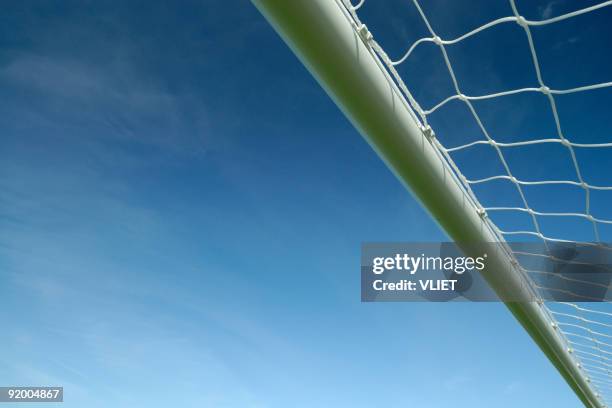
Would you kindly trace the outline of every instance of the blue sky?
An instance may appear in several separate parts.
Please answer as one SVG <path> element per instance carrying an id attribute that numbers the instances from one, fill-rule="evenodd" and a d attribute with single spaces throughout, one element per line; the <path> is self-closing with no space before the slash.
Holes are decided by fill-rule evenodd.
<path id="1" fill-rule="evenodd" d="M 360 304 L 359 247 L 363 241 L 431 241 L 446 239 L 443 233 L 395 179 L 250 3 L 242 1 L 191 1 L 173 2 L 15 2 L 4 4 L 0 22 L 0 284 L 2 331 L 0 335 L 0 385 L 64 385 L 66 407 L 170 407 L 369 407 L 578 406 L 578 399 L 501 304 Z M 503 28 L 496 39 L 482 39 L 492 61 L 482 66 L 455 48 L 460 69 L 474 94 L 534 80 L 502 60 L 513 46 L 489 47 L 516 27 Z M 424 107 L 449 95 L 435 49 L 424 48 L 414 67 L 404 67 Z M 511 10 L 504 1 L 464 14 L 437 1 L 424 7 L 450 38 Z M 504 108 L 481 106 L 487 121 L 515 136 L 532 125 L 539 135 L 546 131 L 529 109 L 512 99 L 505 102 L 517 121 L 496 121 Z M 609 57 L 591 52 L 590 71 L 578 64 L 579 58 L 566 58 L 568 77 L 551 77 L 554 86 L 569 87 L 603 79 Z M 399 54 L 423 34 L 421 26 L 404 24 L 398 14 L 377 38 Z M 459 109 L 439 118 L 438 134 L 449 146 L 474 136 Z M 533 5 L 531 19 L 575 9 L 576 4 L 556 2 Z M 586 138 L 606 133 L 604 103 L 588 109 L 586 123 L 597 123 L 597 132 L 583 132 Z M 496 170 L 497 163 L 483 152 L 478 161 L 465 157 L 466 171 Z M 569 98 L 559 105 L 569 113 L 586 102 Z M 583 27 L 576 42 L 590 34 L 585 24 L 565 28 L 564 37 Z M 374 30 L 383 13 L 364 5 Z M 515 53 L 530 76 L 526 48 Z M 534 169 L 533 162 L 521 155 L 516 167 Z M 594 175 L 608 159 L 604 157 L 591 162 Z M 587 52 L 570 42 L 564 52 Z M 555 43 L 543 60 L 555 62 Z M 430 56 L 429 73 L 416 69 Z M 545 193 L 533 193 L 544 204 L 551 201 Z M 566 125 L 586 128 L 574 118 Z M 491 198 L 500 196 L 501 187 L 488 193 Z M 544 32 L 548 44 L 557 36 Z M 611 94 L 600 90 L 599 102 Z M 601 211 L 611 211 L 602 199 Z M 554 225 L 551 233 L 566 231 Z"/>

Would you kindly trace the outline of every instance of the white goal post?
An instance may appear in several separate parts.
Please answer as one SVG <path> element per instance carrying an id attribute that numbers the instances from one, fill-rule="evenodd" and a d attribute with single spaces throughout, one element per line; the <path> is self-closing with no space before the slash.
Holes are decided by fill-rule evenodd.
<path id="1" fill-rule="evenodd" d="M 338 0 L 252 0 L 257 7 L 358 130 L 400 180 L 408 187 L 451 238 L 459 244 L 500 242 L 498 252 L 489 254 L 489 265 L 482 275 L 503 300 L 505 293 L 529 293 L 533 288 L 518 268 L 511 253 L 495 232 L 485 213 L 473 199 L 434 143 L 431 129 L 421 124 L 410 105 L 368 40 L 370 34 L 365 26 L 355 21 L 345 6 Z M 579 365 L 543 302 L 505 302 L 508 308 L 561 374 L 586 407 L 603 408 L 604 404 Z"/>

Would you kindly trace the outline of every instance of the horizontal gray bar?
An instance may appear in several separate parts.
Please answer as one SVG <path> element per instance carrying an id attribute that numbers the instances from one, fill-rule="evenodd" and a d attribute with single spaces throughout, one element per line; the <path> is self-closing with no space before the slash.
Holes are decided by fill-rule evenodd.
<path id="1" fill-rule="evenodd" d="M 0 387 L 0 402 L 9 402 L 13 403 L 24 402 L 63 402 L 63 387 L 34 387 L 16 386 L 14 387 Z"/>
<path id="2" fill-rule="evenodd" d="M 539 242 L 483 243 L 419 242 L 396 243 L 362 243 L 361 262 L 361 300 L 365 302 L 414 301 L 446 302 L 453 301 L 478 301 L 533 302 L 538 300 L 564 302 L 612 302 L 612 243 L 549 243 L 545 245 Z M 490 286 L 484 278 L 485 274 L 494 275 L 500 273 L 496 268 L 497 263 L 490 263 L 491 258 L 496 259 L 498 253 L 508 257 L 508 262 L 513 262 L 516 267 L 513 271 L 529 290 L 506 290 L 501 297 Z"/>

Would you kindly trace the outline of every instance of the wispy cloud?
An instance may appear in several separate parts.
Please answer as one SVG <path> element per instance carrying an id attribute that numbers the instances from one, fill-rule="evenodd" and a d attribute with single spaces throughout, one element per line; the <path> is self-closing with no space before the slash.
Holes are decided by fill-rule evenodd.
<path id="1" fill-rule="evenodd" d="M 552 17 L 554 10 L 555 6 L 556 8 L 557 1 L 549 1 L 545 6 L 541 6 L 538 8 L 542 19 L 548 19 Z"/>
<path id="2" fill-rule="evenodd" d="M 519 381 L 513 381 L 509 383 L 504 387 L 504 394 L 511 395 L 515 394 L 519 392 L 520 392 L 523 387 L 523 384 Z"/>
<path id="3" fill-rule="evenodd" d="M 462 373 L 458 373 L 448 378 L 444 381 L 444 388 L 449 391 L 455 391 L 461 389 L 465 387 L 473 380 L 472 377 Z"/>
<path id="4" fill-rule="evenodd" d="M 38 123 L 34 122 L 30 126 L 38 125 L 58 130 L 69 135 L 89 139 L 101 134 L 107 139 L 112 138 L 128 141 L 156 145 L 174 150 L 192 150 L 204 147 L 210 139 L 207 125 L 208 115 L 206 107 L 203 102 L 170 92 L 152 80 L 144 80 L 130 64 L 129 59 L 96 66 L 90 63 L 64 57 L 28 53 L 19 55 L 0 69 L 0 82 L 11 88 L 32 94 L 33 102 L 22 105 L 17 101 L 15 108 L 19 110 L 19 120 L 27 113 L 31 119 L 38 119 Z"/>

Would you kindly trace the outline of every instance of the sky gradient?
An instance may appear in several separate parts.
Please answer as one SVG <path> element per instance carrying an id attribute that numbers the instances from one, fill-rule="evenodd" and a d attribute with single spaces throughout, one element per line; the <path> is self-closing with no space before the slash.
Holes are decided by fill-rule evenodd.
<path id="1" fill-rule="evenodd" d="M 559 375 L 501 304 L 360 304 L 359 244 L 366 241 L 444 241 L 445 235 L 389 171 L 251 4 L 244 1 L 184 1 L 178 2 L 11 2 L 4 5 L 0 18 L 0 316 L 4 325 L 0 335 L 0 385 L 64 385 L 64 407 L 373 407 L 475 407 L 577 407 L 579 402 Z M 461 13 L 436 1 L 427 6 L 450 38 L 500 15 L 511 14 L 506 2 Z M 512 87 L 523 79 L 516 68 L 501 60 L 482 67 L 456 49 L 460 68 L 473 93 L 487 92 L 485 74 L 502 87 Z M 418 83 L 416 97 L 427 107 L 448 95 L 442 67 L 418 74 L 419 63 L 403 72 Z M 490 123 L 514 135 L 531 129 L 543 135 L 545 125 L 532 120 L 531 111 L 515 100 L 506 102 L 520 120 L 496 122 L 500 107 L 481 106 Z M 423 34 L 421 27 L 403 23 L 398 12 L 380 36 L 390 51 L 400 53 Z M 444 114 L 436 131 L 449 146 L 474 136 L 459 110 Z M 565 66 L 572 76 L 550 79 L 580 84 L 598 82 L 609 69 L 609 55 L 591 54 L 591 71 Z M 467 172 L 497 171 L 497 165 L 484 154 L 465 158 Z M 577 8 L 566 2 L 540 2 L 530 19 Z M 492 60 L 504 56 L 528 65 L 527 49 L 490 47 Z M 606 102 L 589 109 L 588 121 L 602 134 L 609 130 L 601 120 Z M 517 158 L 516 167 L 526 169 L 541 152 Z M 372 29 L 382 21 L 382 11 L 369 10 Z M 562 108 L 571 111 L 585 102 L 568 100 Z M 592 163 L 594 178 L 608 157 Z M 539 192 L 533 198 L 550 204 L 550 195 Z M 580 198 L 563 200 L 569 205 L 582 202 Z M 551 233 L 567 231 L 554 224 Z M 584 129 L 572 119 L 567 126 Z M 611 96 L 601 90 L 600 101 Z"/>

